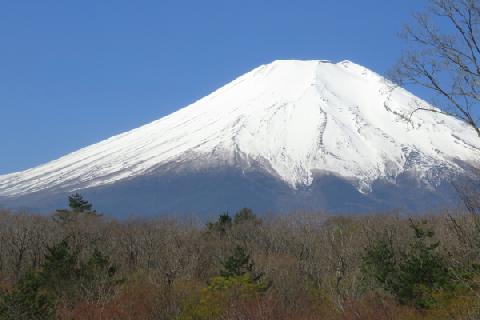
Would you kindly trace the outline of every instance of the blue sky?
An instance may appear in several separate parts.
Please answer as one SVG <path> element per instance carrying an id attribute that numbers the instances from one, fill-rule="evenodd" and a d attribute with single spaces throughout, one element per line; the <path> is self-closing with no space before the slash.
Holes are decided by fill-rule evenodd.
<path id="1" fill-rule="evenodd" d="M 326 59 L 336 61 L 348 59 L 382 73 L 387 72 L 399 56 L 404 44 L 396 35 L 403 25 L 411 21 L 412 13 L 425 8 L 425 2 L 417 0 L 398 0 L 248 1 L 181 1 L 158 0 L 154 1 L 48 1 L 16 1 L 0 0 L 0 174 L 26 169 L 54 159 L 69 152 L 157 119 L 190 103 L 257 66 L 278 59 Z"/>

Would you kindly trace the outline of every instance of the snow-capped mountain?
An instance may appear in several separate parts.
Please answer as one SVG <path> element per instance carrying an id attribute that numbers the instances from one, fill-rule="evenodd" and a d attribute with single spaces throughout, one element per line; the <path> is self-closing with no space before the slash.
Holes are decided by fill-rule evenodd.
<path id="1" fill-rule="evenodd" d="M 405 90 L 394 86 L 379 75 L 353 62 L 304 61 L 284 60 L 260 66 L 194 103 L 154 122 L 74 152 L 59 159 L 26 171 L 0 176 L 0 203 L 31 206 L 41 208 L 52 199 L 79 190 L 98 198 L 100 203 L 118 202 L 120 187 L 122 196 L 131 195 L 127 206 L 130 211 L 140 210 L 133 204 L 140 188 L 143 201 L 151 202 L 151 212 L 194 210 L 195 198 L 201 211 L 201 204 L 209 199 L 208 192 L 219 197 L 218 209 L 230 207 L 226 199 L 232 198 L 248 207 L 250 199 L 237 186 L 242 185 L 242 190 L 252 190 L 261 185 L 265 192 L 256 196 L 268 198 L 262 210 L 284 208 L 320 208 L 319 194 L 314 185 L 318 181 L 336 179 L 358 197 L 388 203 L 378 195 L 379 185 L 394 187 L 405 183 L 405 177 L 419 189 L 434 191 L 451 178 L 468 174 L 468 167 L 477 165 L 480 154 L 480 140 L 472 129 L 456 119 L 439 113 L 417 112 L 408 120 L 413 110 L 427 104 Z M 224 183 L 237 181 L 236 186 L 226 194 L 228 188 L 212 185 L 204 189 L 209 179 L 217 179 L 220 174 Z M 268 194 L 280 187 L 284 195 L 281 200 Z M 332 200 L 326 199 L 329 208 L 336 207 Z M 167 208 L 154 204 L 163 202 L 169 202 Z M 170 195 L 164 200 L 161 190 Z M 192 207 L 181 206 L 188 201 Z"/>

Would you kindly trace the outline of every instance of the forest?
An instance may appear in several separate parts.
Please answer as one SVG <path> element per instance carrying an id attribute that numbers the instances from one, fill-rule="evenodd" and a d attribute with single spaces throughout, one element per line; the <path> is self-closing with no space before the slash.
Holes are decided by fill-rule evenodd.
<path id="1" fill-rule="evenodd" d="M 117 220 L 98 213 L 88 201 L 77 193 L 68 198 L 68 208 L 46 215 L 4 210 L 0 212 L 0 319 L 192 319 L 476 319 L 480 318 L 480 216 L 475 205 L 467 201 L 465 208 L 416 216 L 408 216 L 399 212 L 389 212 L 366 215 L 331 215 L 320 212 L 297 212 L 285 215 L 258 215 L 246 207 L 231 215 L 224 213 L 206 224 L 197 218 L 182 216 Z"/>

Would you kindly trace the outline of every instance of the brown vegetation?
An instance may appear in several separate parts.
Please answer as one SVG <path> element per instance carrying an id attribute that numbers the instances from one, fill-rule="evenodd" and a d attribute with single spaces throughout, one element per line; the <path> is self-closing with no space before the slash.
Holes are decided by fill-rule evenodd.
<path id="1" fill-rule="evenodd" d="M 69 319 L 421 319 L 479 319 L 479 293 L 480 233 L 478 216 L 472 213 L 454 215 L 449 213 L 411 219 L 392 214 L 365 216 L 329 216 L 319 213 L 294 214 L 260 219 L 249 211 L 242 219 L 231 219 L 226 216 L 205 226 L 192 220 L 161 218 L 118 221 L 95 214 L 77 213 L 67 221 L 58 219 L 58 214 L 48 216 L 2 211 L 0 215 L 0 291 L 0 319 L 42 319 L 46 318 Z M 434 252 L 436 261 L 444 262 L 449 285 L 433 285 L 428 288 L 421 282 L 413 289 L 418 297 L 428 299 L 424 304 L 412 303 L 397 292 L 366 272 L 365 256 L 380 239 L 387 239 L 397 260 L 422 247 L 421 254 Z M 33 302 L 44 296 L 51 314 L 34 316 L 31 310 L 23 311 L 22 299 L 32 298 L 28 285 L 33 273 L 39 279 L 56 279 L 54 284 L 34 293 Z M 59 273 L 56 256 L 69 249 L 69 268 L 74 276 Z M 424 237 L 416 238 L 412 223 L 426 229 Z M 420 247 L 424 242 L 436 245 Z"/>

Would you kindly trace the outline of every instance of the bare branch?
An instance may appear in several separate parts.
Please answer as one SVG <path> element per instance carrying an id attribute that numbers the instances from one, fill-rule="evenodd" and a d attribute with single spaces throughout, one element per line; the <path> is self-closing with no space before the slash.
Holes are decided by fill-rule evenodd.
<path id="1" fill-rule="evenodd" d="M 415 14 L 416 24 L 405 28 L 403 36 L 411 45 L 409 49 L 398 63 L 392 79 L 399 84 L 412 84 L 426 88 L 441 99 L 437 106 L 441 108 L 443 112 L 435 112 L 454 116 L 470 125 L 480 138 L 480 131 L 474 115 L 480 102 L 480 48 L 478 39 L 480 22 L 480 7 L 478 1 L 462 0 L 431 0 L 431 8 L 428 13 Z M 414 110 L 411 115 L 417 111 L 422 109 Z M 442 20 L 448 24 L 441 23 Z"/>

